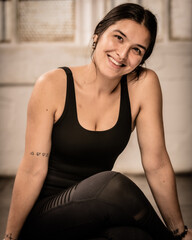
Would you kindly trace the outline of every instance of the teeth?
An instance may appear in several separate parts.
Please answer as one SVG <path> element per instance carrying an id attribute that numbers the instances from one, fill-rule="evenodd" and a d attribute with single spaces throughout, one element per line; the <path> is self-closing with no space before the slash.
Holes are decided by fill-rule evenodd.
<path id="1" fill-rule="evenodd" d="M 116 65 L 119 66 L 121 66 L 124 65 L 119 63 L 111 57 L 109 55 L 110 60 Z"/>

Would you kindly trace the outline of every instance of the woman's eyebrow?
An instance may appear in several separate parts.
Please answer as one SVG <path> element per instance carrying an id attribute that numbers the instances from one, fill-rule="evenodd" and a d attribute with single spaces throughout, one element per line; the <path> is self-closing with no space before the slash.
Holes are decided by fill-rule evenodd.
<path id="1" fill-rule="evenodd" d="M 121 31 L 122 30 L 116 29 L 112 32 L 118 32 L 119 33 L 126 38 L 128 37 Z M 147 48 L 144 46 L 139 44 L 136 44 L 137 46 L 145 50 L 146 52 Z"/>
<path id="2" fill-rule="evenodd" d="M 138 44 L 136 44 L 137 46 L 145 50 L 146 52 L 147 48 L 142 45 Z"/>
<path id="3" fill-rule="evenodd" d="M 116 29 L 115 31 L 114 29 L 114 32 L 118 32 L 126 38 L 128 37 L 120 30 Z"/>

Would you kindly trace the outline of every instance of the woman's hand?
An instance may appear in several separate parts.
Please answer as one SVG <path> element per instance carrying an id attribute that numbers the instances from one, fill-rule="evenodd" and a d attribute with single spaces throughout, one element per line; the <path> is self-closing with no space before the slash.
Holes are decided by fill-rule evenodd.
<path id="1" fill-rule="evenodd" d="M 186 240 L 192 240 L 192 229 L 188 229 L 188 231 L 186 235 L 183 239 Z"/>

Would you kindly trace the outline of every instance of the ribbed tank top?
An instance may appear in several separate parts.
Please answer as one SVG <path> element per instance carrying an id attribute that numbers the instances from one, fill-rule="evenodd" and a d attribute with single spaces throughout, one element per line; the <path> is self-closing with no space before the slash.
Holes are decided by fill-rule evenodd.
<path id="1" fill-rule="evenodd" d="M 54 124 L 52 132 L 52 144 L 48 167 L 48 172 L 42 189 L 41 196 L 47 196 L 58 192 L 71 186 L 92 175 L 102 171 L 110 170 L 112 169 L 116 159 L 126 146 L 129 140 L 131 132 L 131 112 L 128 92 L 126 75 L 123 76 L 121 80 L 121 92 L 119 113 L 117 122 L 112 128 L 102 131 L 93 131 L 83 128 L 78 121 L 75 91 L 73 75 L 70 69 L 66 67 L 61 68 L 66 72 L 67 78 L 67 87 L 65 107 L 61 116 L 58 121 Z"/>

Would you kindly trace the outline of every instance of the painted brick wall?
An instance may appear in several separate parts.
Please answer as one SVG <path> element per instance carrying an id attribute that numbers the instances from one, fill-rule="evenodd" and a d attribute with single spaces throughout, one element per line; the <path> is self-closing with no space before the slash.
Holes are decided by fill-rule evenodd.
<path id="1" fill-rule="evenodd" d="M 35 80 L 43 73 L 51 69 L 66 65 L 67 66 L 87 64 L 90 60 L 90 44 L 91 36 L 97 12 L 101 16 L 113 4 L 123 3 L 127 1 L 81 0 L 77 1 L 76 16 L 76 33 L 77 37 L 74 43 L 56 42 L 17 42 L 15 23 L 18 21 L 10 21 L 16 19 L 16 14 L 14 10 L 16 6 L 16 0 L 7 2 L 7 38 L 9 42 L 0 43 L 0 142 L 0 175 L 14 175 L 22 158 L 24 148 L 27 105 Z M 192 84 L 192 0 L 157 0 L 153 1 L 147 0 L 136 0 L 131 2 L 136 2 L 142 4 L 152 10 L 157 16 L 159 23 L 158 41 L 151 59 L 147 62 L 146 66 L 155 70 L 160 78 L 163 94 L 164 106 L 163 111 L 167 148 L 171 158 L 173 166 L 176 172 L 192 172 L 192 163 L 191 159 L 192 153 L 192 128 L 191 124 L 192 116 L 192 93 L 191 95 Z M 140 155 L 137 143 L 136 133 L 134 132 L 128 145 L 124 152 L 120 155 L 115 165 L 115 169 L 123 172 L 138 173 L 143 172 L 140 159 Z M 85 17 L 85 11 L 89 16 Z M 92 18 L 92 22 L 86 20 Z M 2 3 L 0 0 L 0 8 Z"/>

